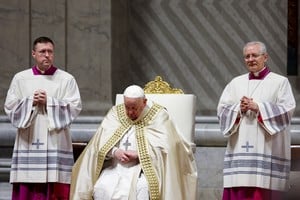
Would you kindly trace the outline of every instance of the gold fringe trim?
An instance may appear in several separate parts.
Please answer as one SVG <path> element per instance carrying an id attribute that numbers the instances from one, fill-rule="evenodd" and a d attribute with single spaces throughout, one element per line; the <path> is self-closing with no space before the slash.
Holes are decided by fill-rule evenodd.
<path id="1" fill-rule="evenodd" d="M 141 167 L 144 173 L 149 185 L 150 199 L 153 200 L 160 200 L 159 182 L 152 163 L 149 154 L 147 147 L 147 141 L 144 132 L 144 128 L 155 116 L 163 107 L 155 103 L 150 109 L 142 120 L 136 121 L 131 120 L 127 117 L 125 108 L 124 104 L 119 104 L 121 105 L 117 105 L 117 111 L 118 115 L 121 125 L 112 136 L 108 141 L 100 150 L 98 154 L 98 161 L 96 171 L 96 177 L 98 178 L 101 172 L 105 158 L 106 154 L 111 150 L 123 136 L 131 126 L 135 125 L 136 131 L 136 138 L 138 147 L 138 151 Z"/>
<path id="2" fill-rule="evenodd" d="M 116 145 L 118 141 L 120 141 L 123 136 L 132 125 L 129 123 L 125 124 L 121 124 L 124 126 L 120 126 L 112 136 L 105 144 L 100 150 L 98 153 L 98 159 L 96 171 L 96 174 L 97 180 L 101 172 L 105 158 L 108 152 Z M 118 112 L 119 110 L 119 105 L 118 107 Z"/>
<path id="3" fill-rule="evenodd" d="M 160 200 L 159 180 L 155 171 L 149 155 L 150 155 L 148 151 L 148 146 L 144 131 L 144 127 L 148 124 L 163 107 L 157 104 L 154 104 L 150 109 L 146 115 L 143 120 L 137 122 L 136 125 L 136 135 L 138 148 L 138 152 L 141 166 L 147 180 L 149 188 L 150 198 L 152 200 Z"/>

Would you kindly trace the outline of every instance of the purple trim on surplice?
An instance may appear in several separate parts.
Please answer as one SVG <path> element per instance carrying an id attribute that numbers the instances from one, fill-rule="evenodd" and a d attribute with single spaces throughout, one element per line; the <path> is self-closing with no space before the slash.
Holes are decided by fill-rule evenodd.
<path id="1" fill-rule="evenodd" d="M 256 76 L 252 73 L 249 73 L 249 80 L 253 79 L 257 79 L 260 80 L 264 79 L 267 75 L 268 74 L 271 72 L 269 68 L 267 67 L 266 67 L 260 72 L 259 72 L 258 76 Z"/>
<path id="2" fill-rule="evenodd" d="M 50 68 L 45 71 L 45 73 L 41 73 L 38 69 L 37 66 L 33 66 L 32 69 L 34 75 L 53 75 L 57 69 L 57 68 L 52 65 Z"/>

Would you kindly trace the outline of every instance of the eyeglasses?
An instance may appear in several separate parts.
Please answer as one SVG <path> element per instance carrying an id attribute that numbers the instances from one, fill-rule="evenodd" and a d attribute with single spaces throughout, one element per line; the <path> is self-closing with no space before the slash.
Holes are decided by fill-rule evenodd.
<path id="1" fill-rule="evenodd" d="M 249 54 L 244 56 L 244 59 L 247 60 L 248 60 L 252 57 L 254 59 L 256 59 L 260 56 L 264 54 L 262 53 L 260 54 Z"/>

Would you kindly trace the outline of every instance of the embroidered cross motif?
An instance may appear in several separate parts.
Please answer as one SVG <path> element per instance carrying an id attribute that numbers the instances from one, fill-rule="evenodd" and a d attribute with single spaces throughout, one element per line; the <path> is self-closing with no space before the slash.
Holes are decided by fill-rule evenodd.
<path id="1" fill-rule="evenodd" d="M 128 140 L 128 138 L 125 140 L 127 141 L 122 144 L 125 146 L 125 150 L 128 150 L 128 147 L 132 145 L 131 144 Z"/>
<path id="2" fill-rule="evenodd" d="M 249 148 L 254 148 L 254 146 L 253 145 L 249 145 L 249 143 L 247 140 L 246 145 L 243 145 L 240 147 L 245 148 L 246 148 L 246 152 L 249 152 Z"/>
<path id="3" fill-rule="evenodd" d="M 44 143 L 42 143 L 38 140 L 40 139 L 37 139 L 37 142 L 33 142 L 32 145 L 37 145 L 37 148 L 38 150 L 40 145 L 44 145 Z"/>

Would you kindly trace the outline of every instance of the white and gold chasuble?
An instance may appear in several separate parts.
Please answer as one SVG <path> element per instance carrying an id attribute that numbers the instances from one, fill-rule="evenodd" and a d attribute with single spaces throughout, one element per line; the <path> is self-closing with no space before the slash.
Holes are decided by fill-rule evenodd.
<path id="1" fill-rule="evenodd" d="M 151 108 L 146 108 L 139 119 L 132 121 L 126 116 L 124 103 L 113 107 L 103 121 L 96 133 L 75 164 L 72 172 L 71 199 L 92 199 L 94 191 L 94 187 L 99 177 L 104 177 L 111 172 L 116 171 L 124 174 L 117 177 L 118 181 L 103 182 L 111 189 L 125 177 L 125 180 L 129 180 L 124 189 L 119 183 L 116 190 L 110 192 L 114 199 L 125 199 L 136 200 L 137 180 L 142 173 L 146 178 L 149 190 L 150 200 L 162 199 L 176 199 L 180 200 L 191 199 L 195 199 L 196 195 L 197 172 L 193 153 L 188 144 L 184 142 L 177 132 L 165 109 L 155 103 Z M 139 163 L 129 163 L 125 166 L 109 158 L 111 151 L 114 147 L 125 148 L 124 142 L 135 143 L 127 148 L 137 149 L 139 159 Z M 126 141 L 129 134 L 130 140 Z M 112 178 L 117 175 L 109 176 Z M 110 182 L 114 185 L 109 185 Z"/>

